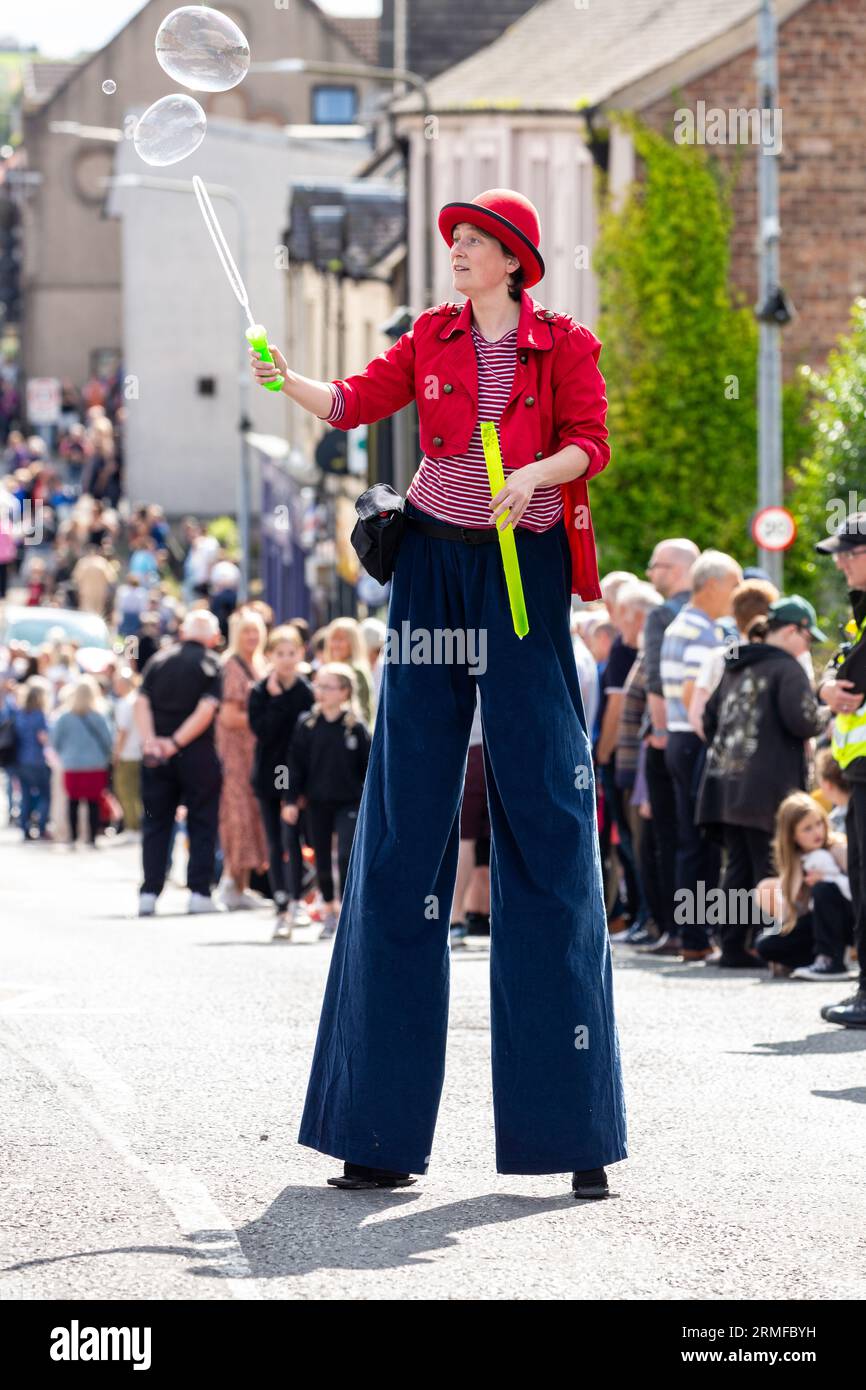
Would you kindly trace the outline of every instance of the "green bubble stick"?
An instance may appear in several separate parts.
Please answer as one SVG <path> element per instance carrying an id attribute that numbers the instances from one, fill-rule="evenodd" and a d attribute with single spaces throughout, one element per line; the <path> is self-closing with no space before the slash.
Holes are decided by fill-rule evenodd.
<path id="1" fill-rule="evenodd" d="M 250 310 L 247 292 L 242 279 L 229 249 L 205 185 L 197 174 L 192 180 L 193 187 L 199 206 L 231 287 L 247 316 L 249 326 L 245 331 L 245 335 L 252 348 L 257 351 L 261 360 L 267 363 L 273 363 L 273 357 L 268 346 L 266 330 L 263 325 L 255 323 Z M 274 379 L 261 384 L 271 391 L 280 391 L 285 380 L 281 374 Z"/>
<path id="2" fill-rule="evenodd" d="M 502 530 L 502 521 L 510 515 L 507 510 L 499 519 L 498 536 L 515 633 L 521 639 L 528 634 L 529 628 L 513 527 L 510 522 Z M 495 422 L 481 422 L 480 429 L 492 498 L 505 486 L 505 478 Z"/>
<path id="3" fill-rule="evenodd" d="M 273 357 L 267 344 L 267 334 L 264 326 L 257 324 L 253 324 L 245 330 L 245 335 L 251 346 L 259 353 L 260 359 L 267 363 L 273 363 Z M 282 375 L 278 375 L 274 380 L 262 383 L 267 389 L 279 391 L 283 385 L 284 379 Z"/>

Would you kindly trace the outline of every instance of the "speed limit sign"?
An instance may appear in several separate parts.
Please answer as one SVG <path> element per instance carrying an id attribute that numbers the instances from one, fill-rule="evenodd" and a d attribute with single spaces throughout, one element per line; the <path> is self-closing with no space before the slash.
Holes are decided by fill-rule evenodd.
<path id="1" fill-rule="evenodd" d="M 779 506 L 768 506 L 758 511 L 752 519 L 751 530 L 752 537 L 757 546 L 767 551 L 776 552 L 787 550 L 793 543 L 797 533 L 797 527 L 793 516 L 786 508 Z"/>

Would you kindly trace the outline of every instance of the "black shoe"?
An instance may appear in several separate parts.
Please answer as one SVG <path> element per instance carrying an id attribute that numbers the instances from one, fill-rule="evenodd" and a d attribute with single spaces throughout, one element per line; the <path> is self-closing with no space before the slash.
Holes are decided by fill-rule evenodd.
<path id="1" fill-rule="evenodd" d="M 721 954 L 717 960 L 713 962 L 718 968 L 727 969 L 753 969 L 765 967 L 765 962 L 758 956 L 745 951 L 740 953 Z M 708 959 L 707 964 L 711 963 Z"/>
<path id="2" fill-rule="evenodd" d="M 414 1184 L 418 1180 L 410 1174 L 349 1163 L 345 1162 L 343 1176 L 327 1179 L 327 1184 L 347 1190 L 364 1190 L 402 1187 Z"/>
<path id="3" fill-rule="evenodd" d="M 643 955 L 658 956 L 676 956 L 682 953 L 682 940 L 670 933 L 665 932 L 651 945 L 637 947 L 638 953 Z"/>
<path id="4" fill-rule="evenodd" d="M 609 1196 L 609 1188 L 606 1174 L 603 1166 L 592 1170 L 574 1171 L 572 1178 L 572 1189 L 576 1199 L 594 1199 L 605 1198 Z"/>
<path id="5" fill-rule="evenodd" d="M 490 937 L 490 920 L 489 915 L 475 912 L 467 912 L 465 915 L 465 921 L 468 931 L 468 936 L 475 936 Z"/>
<path id="6" fill-rule="evenodd" d="M 636 923 L 622 933 L 617 935 L 616 939 L 624 944 L 635 946 L 653 945 L 660 937 L 651 931 L 644 925 Z"/>
<path id="7" fill-rule="evenodd" d="M 866 990 L 860 989 L 852 996 L 836 1005 L 826 1006 L 821 1009 L 821 1015 L 826 1021 L 846 1027 L 853 1028 L 866 1028 Z"/>
<path id="8" fill-rule="evenodd" d="M 827 956 L 819 956 L 811 965 L 798 967 L 792 971 L 792 978 L 820 982 L 825 981 L 845 980 L 851 978 L 856 973 L 847 967 L 842 959 L 834 960 Z"/>

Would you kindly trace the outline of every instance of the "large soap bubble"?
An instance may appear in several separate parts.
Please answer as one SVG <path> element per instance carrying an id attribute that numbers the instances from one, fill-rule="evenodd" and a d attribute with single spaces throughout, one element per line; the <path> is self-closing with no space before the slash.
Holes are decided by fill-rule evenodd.
<path id="1" fill-rule="evenodd" d="M 249 45 L 242 31 L 230 18 L 219 11 L 204 5 L 180 7 L 169 14 L 158 30 L 155 47 L 157 59 L 162 67 L 173 80 L 194 91 L 226 91 L 240 83 L 246 75 L 250 62 Z"/>
<path id="2" fill-rule="evenodd" d="M 157 100 L 142 115 L 134 131 L 134 145 L 141 158 L 150 165 L 163 166 L 176 163 L 193 153 L 204 140 L 207 125 L 205 112 L 197 101 L 183 94 L 173 94 Z"/>

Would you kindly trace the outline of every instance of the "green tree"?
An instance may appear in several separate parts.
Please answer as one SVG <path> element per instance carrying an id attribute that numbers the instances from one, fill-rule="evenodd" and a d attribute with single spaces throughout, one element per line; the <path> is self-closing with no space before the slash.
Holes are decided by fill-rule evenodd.
<path id="1" fill-rule="evenodd" d="M 723 171 L 701 146 L 677 145 L 625 114 L 615 117 L 631 129 L 644 176 L 632 185 L 619 212 L 603 206 L 595 263 L 602 295 L 599 332 L 603 345 L 601 363 L 608 389 L 612 468 L 592 483 L 592 502 L 602 571 L 618 568 L 642 570 L 654 542 L 666 535 L 689 535 L 700 547 L 726 550 L 747 565 L 756 557 L 747 527 L 756 505 L 757 418 L 756 403 L 757 326 L 751 309 L 733 294 L 729 281 L 730 194 L 737 173 Z"/>
<path id="2" fill-rule="evenodd" d="M 826 537 L 849 510 L 866 509 L 866 299 L 860 297 L 853 302 L 848 332 L 840 336 L 836 347 L 830 351 L 824 371 L 801 366 L 797 381 L 805 406 L 808 447 L 790 469 L 790 489 L 787 502 L 798 524 L 797 540 L 786 558 L 786 576 L 814 601 L 822 627 L 828 622 L 831 631 L 850 616 L 844 583 L 830 557 L 823 558 L 814 551 L 815 542 Z"/>

